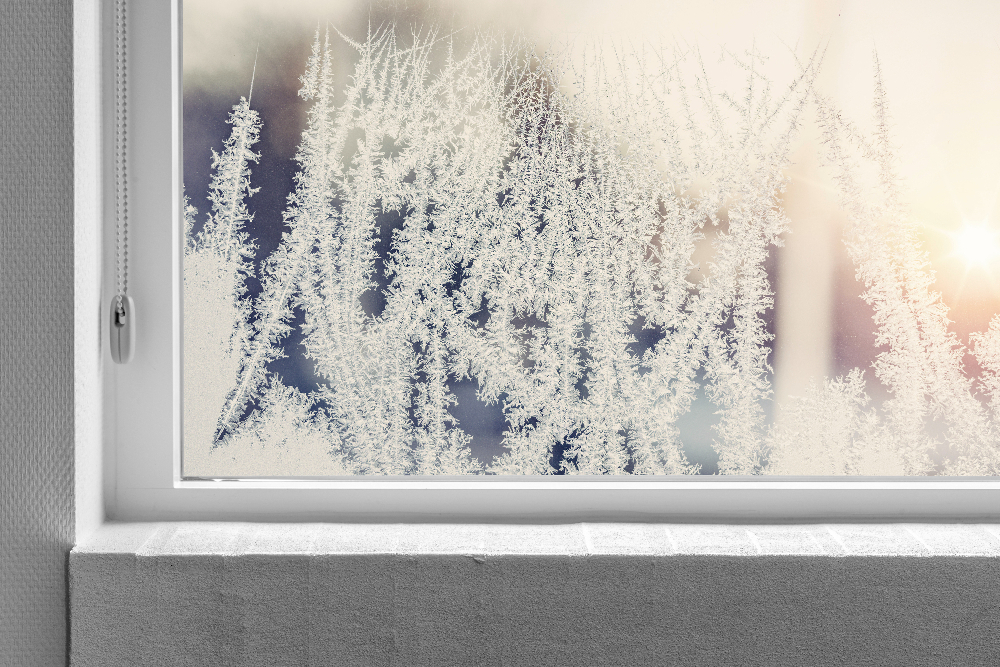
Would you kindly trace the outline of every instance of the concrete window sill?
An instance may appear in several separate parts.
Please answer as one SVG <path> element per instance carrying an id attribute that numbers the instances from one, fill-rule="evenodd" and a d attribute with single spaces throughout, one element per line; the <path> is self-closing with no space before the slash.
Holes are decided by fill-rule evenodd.
<path id="1" fill-rule="evenodd" d="M 784 525 L 652 524 L 591 523 L 542 525 L 466 524 L 371 524 L 192 522 L 108 523 L 72 551 L 75 557 L 104 553 L 126 553 L 148 557 L 175 555 L 235 556 L 248 555 L 350 555 L 373 554 L 420 555 L 551 555 L 574 556 L 601 555 L 638 556 L 704 555 L 709 556 L 905 556 L 912 557 L 957 556 L 1000 557 L 1000 524 L 822 524 Z"/>

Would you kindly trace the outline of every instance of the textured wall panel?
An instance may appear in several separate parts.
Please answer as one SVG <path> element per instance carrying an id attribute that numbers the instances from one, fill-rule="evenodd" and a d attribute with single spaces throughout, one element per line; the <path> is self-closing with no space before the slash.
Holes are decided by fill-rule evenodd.
<path id="1" fill-rule="evenodd" d="M 184 665 L 242 666 L 510 665 L 729 666 L 1000 665 L 1000 525 L 881 525 L 723 526 L 718 525 L 580 524 L 550 526 L 166 523 L 162 524 L 110 524 L 71 553 L 73 667 Z"/>
<path id="2" fill-rule="evenodd" d="M 726 666 L 1000 665 L 1000 561 L 992 557 L 633 556 L 301 555 L 159 555 L 73 553 L 74 667 L 108 667 L 136 665 L 291 666 L 531 666 L 535 665 Z"/>
<path id="3" fill-rule="evenodd" d="M 66 554 L 73 540 L 73 195 L 72 3 L 68 0 L 6 0 L 0 3 L 0 180 L 0 666 L 64 665 L 66 660 Z"/>

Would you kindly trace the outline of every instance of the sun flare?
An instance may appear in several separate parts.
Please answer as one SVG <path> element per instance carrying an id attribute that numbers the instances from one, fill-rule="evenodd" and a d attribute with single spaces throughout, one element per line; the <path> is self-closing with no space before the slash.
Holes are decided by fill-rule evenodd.
<path id="1" fill-rule="evenodd" d="M 986 223 L 973 223 L 965 222 L 960 230 L 951 234 L 953 246 L 953 254 L 963 261 L 967 269 L 979 268 L 989 271 L 1000 259 L 1000 232 Z"/>

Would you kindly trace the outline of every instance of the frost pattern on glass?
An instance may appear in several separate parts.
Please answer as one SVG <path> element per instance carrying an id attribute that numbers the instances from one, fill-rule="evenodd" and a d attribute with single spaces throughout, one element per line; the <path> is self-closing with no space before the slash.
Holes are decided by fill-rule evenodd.
<path id="1" fill-rule="evenodd" d="M 397 475 L 694 474 L 676 426 L 702 386 L 719 413 L 714 439 L 721 473 L 851 475 L 995 474 L 998 465 L 992 416 L 997 400 L 985 408 L 962 369 L 963 347 L 948 329 L 947 314 L 899 198 L 884 90 L 876 76 L 875 131 L 868 137 L 811 89 L 818 58 L 801 63 L 798 76 L 775 92 L 757 68 L 760 54 L 725 55 L 746 73 L 741 95 L 714 91 L 697 51 L 631 49 L 538 54 L 527 42 L 483 36 L 461 47 L 432 31 L 401 39 L 388 27 L 356 42 L 334 30 L 317 31 L 299 93 L 310 104 L 280 246 L 254 271 L 255 242 L 245 230 L 261 120 L 245 98 L 232 108 L 231 135 L 213 161 L 211 210 L 197 235 L 194 207 L 186 208 L 185 289 L 185 456 L 224 475 Z M 766 261 L 789 225 L 780 205 L 791 144 L 806 104 L 814 104 L 850 226 L 845 240 L 874 315 L 880 353 L 873 372 L 892 397 L 874 406 L 862 370 L 819 382 L 789 406 L 781 422 L 769 426 L 765 407 L 771 396 L 767 311 L 773 306 Z M 475 380 L 480 401 L 501 405 L 507 422 L 502 456 L 481 462 L 470 451 L 471 438 L 453 414 L 455 381 Z M 283 356 L 298 311 L 304 349 L 323 383 L 308 394 L 284 383 L 268 366 Z M 1000 387 L 1000 319 L 971 340 L 991 399 Z M 356 53 L 347 90 L 335 91 L 332 40 L 346 40 Z M 709 230 L 713 234 L 711 262 L 692 280 L 694 248 Z M 380 217 L 396 216 L 387 253 L 379 253 Z M 262 284 L 257 299 L 246 296 L 250 277 Z M 943 463 L 933 457 L 942 442 L 952 456 Z"/>

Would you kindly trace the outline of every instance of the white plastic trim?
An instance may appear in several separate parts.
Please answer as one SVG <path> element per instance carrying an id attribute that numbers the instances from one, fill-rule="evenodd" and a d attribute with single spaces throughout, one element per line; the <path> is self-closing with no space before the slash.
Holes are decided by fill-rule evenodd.
<path id="1" fill-rule="evenodd" d="M 131 246 L 133 272 L 129 290 L 142 314 L 134 360 L 127 366 L 112 366 L 106 354 L 103 361 L 106 397 L 104 458 L 108 475 L 105 500 L 109 517 L 120 520 L 451 521 L 510 521 L 531 522 L 673 520 L 756 522 L 855 520 L 975 520 L 1000 520 L 1000 481 L 921 478 L 900 479 L 658 478 L 647 479 L 585 478 L 462 479 L 236 480 L 183 481 L 180 477 L 181 399 L 181 175 L 180 0 L 130 2 L 130 126 L 129 159 L 130 217 L 135 223 Z M 105 135 L 114 127 L 114 87 L 105 75 L 101 95 Z M 113 212 L 105 208 L 104 258 L 113 257 Z M 104 161 L 104 201 L 115 201 L 107 186 L 114 183 L 114 165 Z M 115 55 L 105 25 L 103 51 L 105 70 Z M 113 285 L 113 264 L 104 262 L 104 286 Z M 106 24 L 113 0 L 101 0 Z"/>
<path id="2" fill-rule="evenodd" d="M 100 525 L 104 516 L 102 485 L 102 434 L 103 386 L 101 325 L 104 319 L 102 300 L 102 127 L 101 8 L 98 0 L 73 0 L 74 36 L 74 352 L 75 504 L 76 534 L 79 538 L 88 535 Z"/>

